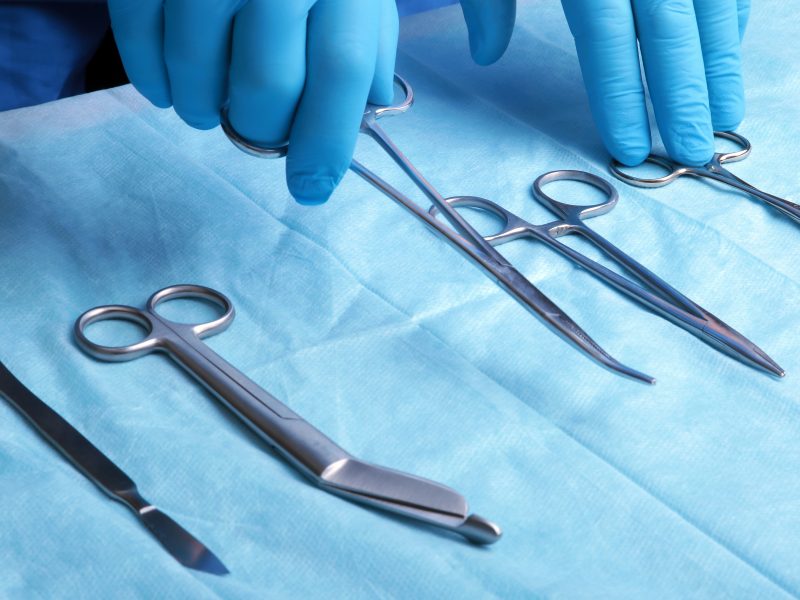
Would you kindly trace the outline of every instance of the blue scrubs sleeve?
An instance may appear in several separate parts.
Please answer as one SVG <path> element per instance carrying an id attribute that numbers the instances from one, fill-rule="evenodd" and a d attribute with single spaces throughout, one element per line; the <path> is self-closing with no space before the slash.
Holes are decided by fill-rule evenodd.
<path id="1" fill-rule="evenodd" d="M 46 102 L 84 92 L 84 74 L 86 66 L 100 43 L 109 25 L 107 9 L 104 4 L 78 2 L 72 3 L 28 2 L 0 3 L 0 111 Z"/>

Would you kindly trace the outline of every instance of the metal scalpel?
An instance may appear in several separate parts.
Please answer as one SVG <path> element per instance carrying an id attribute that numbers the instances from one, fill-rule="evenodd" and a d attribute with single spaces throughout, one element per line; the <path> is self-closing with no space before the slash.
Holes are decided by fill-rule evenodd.
<path id="1" fill-rule="evenodd" d="M 204 545 L 169 517 L 147 501 L 139 494 L 136 484 L 116 465 L 62 417 L 25 387 L 4 365 L 0 362 L 0 394 L 36 427 L 42 436 L 106 494 L 130 508 L 141 522 L 176 560 L 186 567 L 217 575 L 226 575 L 228 571 L 221 561 Z"/>

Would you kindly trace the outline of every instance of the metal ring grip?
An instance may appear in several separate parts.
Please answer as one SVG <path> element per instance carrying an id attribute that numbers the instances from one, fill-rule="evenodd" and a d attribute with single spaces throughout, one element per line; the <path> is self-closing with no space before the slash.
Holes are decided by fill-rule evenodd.
<path id="1" fill-rule="evenodd" d="M 229 118 L 229 103 L 225 103 L 220 112 L 220 122 L 222 130 L 231 142 L 240 150 L 249 155 L 261 158 L 268 158 L 272 159 L 284 157 L 288 152 L 289 147 L 287 143 L 273 147 L 269 147 L 242 136 L 232 125 Z M 363 121 L 372 118 L 376 119 L 385 116 L 390 116 L 408 111 L 414 100 L 413 90 L 408 82 L 395 73 L 393 82 L 401 88 L 405 98 L 398 104 L 384 106 L 372 104 L 366 104 Z"/>
<path id="2" fill-rule="evenodd" d="M 376 119 L 386 116 L 392 116 L 406 112 L 413 104 L 414 100 L 413 89 L 407 81 L 395 72 L 394 77 L 394 84 L 399 87 L 403 94 L 404 98 L 400 103 L 388 105 L 379 105 L 368 103 L 364 113 L 365 118 L 372 116 Z"/>
<path id="3" fill-rule="evenodd" d="M 229 103 L 225 102 L 220 112 L 220 122 L 222 130 L 231 142 L 240 150 L 249 155 L 261 158 L 269 158 L 271 159 L 284 157 L 288 151 L 288 143 L 274 147 L 268 147 L 244 137 L 231 125 L 229 118 Z"/>
<path id="4" fill-rule="evenodd" d="M 532 191 L 535 198 L 542 204 L 550 209 L 568 222 L 573 222 L 605 214 L 614 208 L 618 200 L 618 194 L 615 188 L 607 181 L 591 173 L 575 170 L 558 170 L 546 173 L 538 177 L 532 185 Z M 546 185 L 556 181 L 575 181 L 585 183 L 600 190 L 605 193 L 607 197 L 605 201 L 591 205 L 575 205 L 562 202 L 556 200 L 544 192 L 542 188 Z"/>
<path id="5" fill-rule="evenodd" d="M 147 311 L 155 315 L 161 320 L 180 327 L 185 324 L 174 324 L 157 313 L 157 306 L 162 303 L 171 300 L 183 298 L 193 298 L 209 301 L 222 309 L 224 313 L 219 317 L 208 322 L 193 324 L 188 326 L 194 334 L 201 338 L 223 331 L 230 325 L 235 316 L 235 311 L 232 303 L 228 297 L 214 289 L 203 286 L 191 284 L 181 284 L 167 287 L 154 293 L 147 302 Z"/>
<path id="6" fill-rule="evenodd" d="M 740 150 L 726 153 L 716 153 L 715 158 L 719 163 L 734 162 L 740 161 L 748 156 L 752 150 L 752 146 L 748 139 L 734 132 L 727 131 L 729 132 L 714 132 L 714 136 L 732 141 L 739 145 L 741 148 Z"/>
<path id="7" fill-rule="evenodd" d="M 444 199 L 450 206 L 470 208 L 482 210 L 497 217 L 502 223 L 499 232 L 482 237 L 489 243 L 497 242 L 503 243 L 516 237 L 530 225 L 513 213 L 493 201 L 481 197 L 471 196 L 457 196 Z M 434 205 L 428 211 L 430 215 L 435 217 L 441 211 Z"/>
<path id="8" fill-rule="evenodd" d="M 688 173 L 690 167 L 683 167 L 675 163 L 668 159 L 655 155 L 649 155 L 643 162 L 648 163 L 655 164 L 665 169 L 668 173 L 662 177 L 654 178 L 639 178 L 622 170 L 627 166 L 613 158 L 609 164 L 609 169 L 612 175 L 623 182 L 637 187 L 652 188 L 665 186 L 682 175 Z"/>
<path id="9" fill-rule="evenodd" d="M 170 329 L 189 331 L 201 338 L 225 330 L 234 319 L 235 313 L 232 303 L 225 295 L 213 289 L 197 285 L 175 285 L 159 290 L 151 296 L 144 311 L 130 306 L 122 305 L 111 305 L 96 307 L 85 312 L 77 320 L 74 327 L 74 333 L 79 346 L 93 357 L 107 361 L 123 361 L 135 359 L 162 347 L 165 339 L 171 334 Z M 163 317 L 156 312 L 157 306 L 166 301 L 180 298 L 196 298 L 210 301 L 224 310 L 220 317 L 204 323 L 192 324 L 175 323 Z M 144 339 L 133 344 L 118 346 L 109 346 L 98 344 L 90 340 L 86 334 L 86 330 L 91 324 L 107 320 L 125 320 L 141 325 L 146 331 Z"/>
<path id="10" fill-rule="evenodd" d="M 651 154 L 644 161 L 661 167 L 668 171 L 666 175 L 656 178 L 640 178 L 627 173 L 621 170 L 626 166 L 613 158 L 609 165 L 610 172 L 618 179 L 633 186 L 650 188 L 661 187 L 670 183 L 682 175 L 691 174 L 702 174 L 709 167 L 700 168 L 680 165 L 667 158 Z M 737 143 L 743 149 L 732 152 L 715 154 L 710 164 L 718 163 L 735 162 L 743 159 L 748 156 L 752 149 L 750 141 L 735 132 L 714 132 L 714 136 Z"/>
<path id="11" fill-rule="evenodd" d="M 79 346 L 90 355 L 100 360 L 118 362 L 138 358 L 154 350 L 159 347 L 159 338 L 154 333 L 154 323 L 150 316 L 139 309 L 130 306 L 120 305 L 107 305 L 90 309 L 81 315 L 76 321 L 74 328 L 74 335 Z M 90 324 L 107 320 L 124 320 L 138 324 L 145 328 L 146 332 L 144 339 L 136 343 L 122 346 L 108 346 L 95 343 L 88 338 L 85 331 Z"/>

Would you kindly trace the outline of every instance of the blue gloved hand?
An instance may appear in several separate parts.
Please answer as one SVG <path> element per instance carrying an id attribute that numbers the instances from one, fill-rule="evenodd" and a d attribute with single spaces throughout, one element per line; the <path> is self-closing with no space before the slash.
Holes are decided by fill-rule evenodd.
<path id="1" fill-rule="evenodd" d="M 651 140 L 637 45 L 637 37 L 657 125 L 669 155 L 677 162 L 698 166 L 709 161 L 714 153 L 713 130 L 735 130 L 744 116 L 744 96 L 740 59 L 740 44 L 749 12 L 750 0 L 561 0 L 575 42 L 592 112 L 605 146 L 616 159 L 629 166 L 641 163 L 651 150 Z M 475 61 L 485 64 L 497 59 L 505 49 L 513 22 L 515 0 L 461 0 L 470 33 L 470 43 Z"/>
<path id="2" fill-rule="evenodd" d="M 108 0 L 112 26 L 123 62 L 132 84 L 156 106 L 172 107 L 186 123 L 201 130 L 218 126 L 220 108 L 228 98 L 230 123 L 246 138 L 267 146 L 290 144 L 286 165 L 287 184 L 291 193 L 302 204 L 316 204 L 326 201 L 350 165 L 366 101 L 387 104 L 393 100 L 393 75 L 397 41 L 398 20 L 394 0 Z"/>
<path id="3" fill-rule="evenodd" d="M 509 43 L 514 25 L 516 13 L 516 0 L 460 0 L 461 6 L 468 29 L 470 51 L 475 62 L 481 65 L 488 65 L 499 59 L 505 51 Z"/>

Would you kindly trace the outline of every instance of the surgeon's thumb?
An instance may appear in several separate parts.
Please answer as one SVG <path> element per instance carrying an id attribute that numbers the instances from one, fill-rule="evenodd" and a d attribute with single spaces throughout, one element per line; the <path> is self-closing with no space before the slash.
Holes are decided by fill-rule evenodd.
<path id="1" fill-rule="evenodd" d="M 471 54 L 475 62 L 481 65 L 488 65 L 499 59 L 505 51 L 510 40 L 515 20 L 516 0 L 460 0 L 462 9 L 468 30 Z"/>

